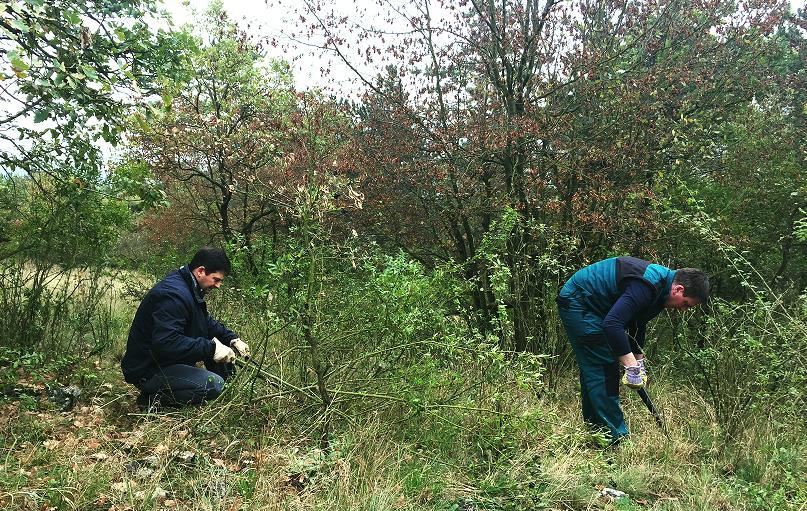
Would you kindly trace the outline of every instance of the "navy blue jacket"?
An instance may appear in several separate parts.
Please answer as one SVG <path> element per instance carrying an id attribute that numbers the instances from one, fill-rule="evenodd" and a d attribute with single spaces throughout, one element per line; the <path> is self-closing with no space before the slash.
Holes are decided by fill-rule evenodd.
<path id="1" fill-rule="evenodd" d="M 198 362 L 212 358 L 216 347 L 211 338 L 216 337 L 225 345 L 238 336 L 208 315 L 206 304 L 189 269 L 185 265 L 169 274 L 150 290 L 139 306 L 129 332 L 126 351 L 121 362 L 121 369 L 127 382 L 137 384 L 159 372 L 160 368 L 176 364 L 194 365 Z"/>

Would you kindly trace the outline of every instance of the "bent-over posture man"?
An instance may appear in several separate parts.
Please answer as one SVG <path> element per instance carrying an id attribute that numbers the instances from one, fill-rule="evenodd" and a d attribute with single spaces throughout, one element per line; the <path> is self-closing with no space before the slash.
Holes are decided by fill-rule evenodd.
<path id="1" fill-rule="evenodd" d="M 204 297 L 210 290 L 218 288 L 232 267 L 225 251 L 207 247 L 199 250 L 189 264 L 170 273 L 150 290 L 139 306 L 129 332 L 127 347 L 121 365 L 125 380 L 142 391 L 137 401 L 141 410 L 147 410 L 156 404 L 163 406 L 176 406 L 199 403 L 217 398 L 223 390 L 224 381 L 234 372 L 235 348 L 242 356 L 250 356 L 249 347 L 232 332 L 209 315 Z M 200 361 L 204 361 L 205 369 L 195 366 Z"/>
<path id="2" fill-rule="evenodd" d="M 559 313 L 579 366 L 583 418 L 590 424 L 607 428 L 614 444 L 628 434 L 619 399 L 620 364 L 625 368 L 622 383 L 632 388 L 642 388 L 646 383 L 643 349 L 647 322 L 658 315 L 664 308 L 683 310 L 703 303 L 708 299 L 709 285 L 707 276 L 700 269 L 688 268 L 674 270 L 633 257 L 618 257 L 599 261 L 578 271 L 565 283 L 557 298 Z"/>

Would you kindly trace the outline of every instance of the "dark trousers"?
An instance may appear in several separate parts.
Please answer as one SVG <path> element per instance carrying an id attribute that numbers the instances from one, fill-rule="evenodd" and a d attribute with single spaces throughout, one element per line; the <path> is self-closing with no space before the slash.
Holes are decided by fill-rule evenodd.
<path id="1" fill-rule="evenodd" d="M 222 393 L 225 380 L 233 374 L 234 370 L 233 364 L 221 364 L 213 362 L 206 362 L 206 368 L 199 368 L 191 365 L 181 364 L 172 365 L 161 368 L 161 371 L 136 386 L 141 390 L 141 395 L 138 401 L 141 406 L 146 406 L 159 395 L 160 405 L 167 406 L 195 405 L 215 399 Z"/>
<path id="2" fill-rule="evenodd" d="M 587 423 L 607 428 L 614 442 L 629 434 L 620 405 L 619 390 L 619 364 L 606 340 L 601 328 L 602 319 L 588 311 L 573 298 L 569 299 L 559 299 L 559 314 L 564 326 L 580 370 L 580 384 L 583 418 Z"/>

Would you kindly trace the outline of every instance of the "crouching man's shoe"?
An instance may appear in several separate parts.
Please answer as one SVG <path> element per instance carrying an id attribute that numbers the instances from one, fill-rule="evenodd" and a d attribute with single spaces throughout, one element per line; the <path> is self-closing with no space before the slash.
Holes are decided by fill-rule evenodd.
<path id="1" fill-rule="evenodd" d="M 160 404 L 161 398 L 160 394 L 149 394 L 141 391 L 141 392 L 137 399 L 137 406 L 140 411 L 146 413 L 156 413 L 162 409 L 161 402 Z"/>

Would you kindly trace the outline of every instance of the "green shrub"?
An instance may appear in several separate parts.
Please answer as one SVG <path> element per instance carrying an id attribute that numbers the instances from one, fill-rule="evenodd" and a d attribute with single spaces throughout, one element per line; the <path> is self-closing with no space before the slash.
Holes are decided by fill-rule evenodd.
<path id="1" fill-rule="evenodd" d="M 685 371 L 703 391 L 714 410 L 718 422 L 729 439 L 740 436 L 745 428 L 762 417 L 776 425 L 785 427 L 802 414 L 806 404 L 804 390 L 807 385 L 807 357 L 803 340 L 807 337 L 807 325 L 801 313 L 802 303 L 789 305 L 760 298 L 753 302 L 739 304 L 717 299 L 712 302 L 710 313 L 697 325 L 686 324 L 679 332 L 680 343 L 688 356 L 682 358 Z"/>

